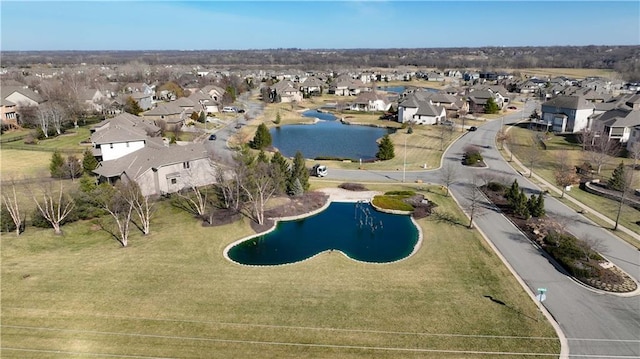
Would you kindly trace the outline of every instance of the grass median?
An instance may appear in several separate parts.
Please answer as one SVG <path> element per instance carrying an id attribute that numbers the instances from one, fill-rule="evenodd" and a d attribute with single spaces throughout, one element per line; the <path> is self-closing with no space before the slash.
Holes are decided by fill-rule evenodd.
<path id="1" fill-rule="evenodd" d="M 413 356 L 439 358 L 463 357 L 478 358 L 495 357 L 490 352 L 537 353 L 559 353 L 559 343 L 550 324 L 539 319 L 536 306 L 478 234 L 451 220 L 466 222 L 452 199 L 422 186 L 423 193 L 438 205 L 438 210 L 450 214 L 447 221 L 426 218 L 418 221 L 424 234 L 423 246 L 413 257 L 393 264 L 369 264 L 354 262 L 337 252 L 325 253 L 305 262 L 275 267 L 248 267 L 229 262 L 221 256 L 223 249 L 233 241 L 253 233 L 246 219 L 221 227 L 203 227 L 187 214 L 164 203 L 159 203 L 150 236 L 132 235 L 129 248 L 122 248 L 104 232 L 87 221 L 64 226 L 65 236 L 54 236 L 52 231 L 29 228 L 19 238 L 7 233 L 2 239 L 2 358 L 30 357 L 35 358 L 62 357 L 66 353 L 180 357 L 246 357 L 253 355 L 265 358 L 311 356 L 327 358 L 348 358 Z M 412 187 L 372 187 L 376 190 L 404 190 Z M 10 349 L 23 348 L 29 352 Z"/>

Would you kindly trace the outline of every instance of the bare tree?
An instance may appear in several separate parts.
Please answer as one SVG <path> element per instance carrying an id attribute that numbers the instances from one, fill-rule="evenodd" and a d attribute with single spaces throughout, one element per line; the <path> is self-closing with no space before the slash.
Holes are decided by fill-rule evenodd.
<path id="1" fill-rule="evenodd" d="M 541 149 L 539 144 L 539 140 L 535 134 L 530 137 L 528 146 L 525 147 L 523 152 L 524 154 L 524 160 L 529 168 L 529 177 L 531 177 L 535 166 L 537 165 L 541 158 Z"/>
<path id="2" fill-rule="evenodd" d="M 98 200 L 101 207 L 110 214 L 115 224 L 118 233 L 114 233 L 106 228 L 108 227 L 103 223 L 101 223 L 102 228 L 110 232 L 123 247 L 127 247 L 130 230 L 130 226 L 133 209 L 133 205 L 126 199 L 126 186 L 128 186 L 121 181 L 113 187 L 108 184 L 101 185 L 99 189 Z"/>
<path id="3" fill-rule="evenodd" d="M 586 155 L 588 161 L 595 166 L 597 174 L 600 174 L 602 168 L 608 161 L 610 156 L 612 156 L 617 152 L 619 148 L 619 144 L 615 141 L 610 141 L 607 136 L 601 135 L 593 138 L 592 145 Z"/>
<path id="4" fill-rule="evenodd" d="M 496 136 L 496 140 L 500 146 L 499 149 L 503 149 L 504 147 L 504 143 L 508 141 L 510 136 L 508 132 L 503 128 L 501 128 L 498 132 Z"/>
<path id="5" fill-rule="evenodd" d="M 140 222 L 140 228 L 144 235 L 146 235 L 150 233 L 151 218 L 154 212 L 153 209 L 154 203 L 149 196 L 143 195 L 140 188 L 136 182 L 130 181 L 122 188 L 124 200 L 132 207 Z"/>
<path id="6" fill-rule="evenodd" d="M 260 162 L 253 164 L 245 180 L 241 182 L 240 185 L 248 199 L 248 202 L 251 206 L 251 213 L 257 223 L 261 225 L 264 224 L 264 216 L 265 206 L 267 202 L 277 191 L 277 186 L 274 180 L 271 165 L 272 164 Z"/>
<path id="7" fill-rule="evenodd" d="M 617 230 L 619 223 L 620 217 L 623 209 L 623 205 L 625 201 L 626 195 L 630 190 L 632 186 L 634 179 L 635 163 L 633 168 L 629 171 L 626 171 L 623 173 L 624 179 L 622 182 L 621 194 L 620 194 L 618 206 L 617 213 L 613 230 Z"/>
<path id="8" fill-rule="evenodd" d="M 17 197 L 15 181 L 11 181 L 11 193 L 7 195 L 6 191 L 3 191 L 2 196 L 2 200 L 12 220 L 16 227 L 16 234 L 18 237 L 23 230 L 24 220 L 20 211 L 20 204 Z"/>
<path id="9" fill-rule="evenodd" d="M 240 184 L 242 180 L 246 177 L 246 168 L 243 166 L 237 166 L 237 165 L 228 171 L 220 170 L 216 172 L 216 182 L 222 198 L 222 204 L 224 208 L 240 211 L 242 204 L 242 188 Z"/>
<path id="10" fill-rule="evenodd" d="M 576 174 L 575 167 L 571 165 L 569 155 L 567 150 L 563 150 L 557 153 L 556 159 L 554 175 L 557 186 L 558 184 L 562 189 L 561 199 L 563 198 L 566 191 L 566 187 L 571 185 L 579 181 L 578 175 Z"/>
<path id="11" fill-rule="evenodd" d="M 175 193 L 181 199 L 180 203 L 180 207 L 202 218 L 206 214 L 208 205 L 209 204 L 208 197 L 208 192 L 202 188 L 198 187 L 194 185 L 190 185 L 188 188 Z"/>
<path id="12" fill-rule="evenodd" d="M 446 196 L 449 196 L 450 192 L 449 187 L 454 184 L 457 178 L 458 174 L 457 167 L 453 164 L 449 162 L 441 169 L 440 173 L 441 179 L 444 184 L 446 188 Z"/>
<path id="13" fill-rule="evenodd" d="M 467 206 L 467 211 L 468 209 L 470 219 L 469 223 L 468 228 L 473 228 L 473 222 L 474 218 L 482 208 L 481 205 L 482 194 L 478 186 L 478 179 L 474 176 L 471 183 L 467 184 L 466 198 L 469 202 Z"/>
<path id="14" fill-rule="evenodd" d="M 72 211 L 74 207 L 74 202 L 63 190 L 62 182 L 60 182 L 60 187 L 58 191 L 54 191 L 51 184 L 45 185 L 42 189 L 42 202 L 38 200 L 37 195 L 32 192 L 32 197 L 41 215 L 52 225 L 55 234 L 62 234 L 61 228 L 61 224 L 68 216 Z"/>

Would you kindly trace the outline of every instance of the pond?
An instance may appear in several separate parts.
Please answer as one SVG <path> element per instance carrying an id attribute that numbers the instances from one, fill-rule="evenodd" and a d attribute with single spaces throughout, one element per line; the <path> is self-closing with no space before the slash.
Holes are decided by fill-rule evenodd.
<path id="1" fill-rule="evenodd" d="M 377 87 L 377 90 L 396 93 L 398 94 L 402 94 L 408 88 L 405 86 L 381 86 Z M 424 87 L 418 87 L 421 89 L 432 92 L 438 92 L 439 90 L 434 88 Z M 416 88 L 417 87 L 413 86 L 412 89 Z"/>
<path id="2" fill-rule="evenodd" d="M 386 134 L 393 133 L 393 129 L 368 126 L 349 125 L 341 123 L 332 113 L 311 110 L 303 113 L 303 116 L 320 119 L 317 123 L 311 125 L 307 124 L 286 125 L 270 129 L 273 144 L 285 157 L 294 157 L 296 152 L 300 151 L 306 158 L 332 158 L 358 160 L 373 160 L 378 150 L 377 140 Z"/>
<path id="3" fill-rule="evenodd" d="M 278 265 L 299 262 L 326 251 L 339 251 L 351 258 L 358 261 L 376 263 L 386 263 L 398 261 L 411 255 L 419 246 L 419 232 L 409 215 L 397 215 L 378 212 L 369 203 L 359 202 L 355 203 L 333 202 L 323 211 L 312 216 L 296 220 L 279 222 L 274 230 L 268 233 L 234 243 L 225 249 L 225 254 L 230 260 L 247 265 Z"/>

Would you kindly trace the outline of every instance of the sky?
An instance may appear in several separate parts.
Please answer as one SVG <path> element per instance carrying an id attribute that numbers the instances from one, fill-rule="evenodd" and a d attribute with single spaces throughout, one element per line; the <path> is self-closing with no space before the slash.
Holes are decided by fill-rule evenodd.
<path id="1" fill-rule="evenodd" d="M 442 1 L 304 1 L 58 1 L 0 0 L 0 51 L 60 50 L 233 50 L 289 48 L 315 49 L 388 48 L 428 48 L 506 46 L 529 46 L 640 45 L 640 1 L 509 1 Z"/>

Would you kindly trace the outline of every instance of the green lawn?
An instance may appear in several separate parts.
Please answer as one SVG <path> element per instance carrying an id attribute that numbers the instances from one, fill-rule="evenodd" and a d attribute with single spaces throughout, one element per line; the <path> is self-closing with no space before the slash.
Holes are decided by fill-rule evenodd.
<path id="1" fill-rule="evenodd" d="M 17 150 L 1 148 L 0 151 L 0 180 L 5 181 L 13 179 L 15 180 L 27 178 L 49 177 L 49 165 L 52 153 L 46 152 Z"/>
<path id="2" fill-rule="evenodd" d="M 550 183 L 555 185 L 554 170 L 558 152 L 566 149 L 572 164 L 577 165 L 583 162 L 585 158 L 580 146 L 565 136 L 555 135 L 550 135 L 546 141 L 547 149 L 539 151 L 534 169 L 535 173 Z M 583 203 L 597 210 L 614 221 L 618 211 L 618 202 L 586 192 L 575 186 L 568 194 Z M 512 147 L 514 155 L 520 159 L 525 166 L 529 165 L 526 160 L 529 147 L 528 141 L 532 131 L 515 126 L 509 132 L 514 139 Z M 640 217 L 640 212 L 629 206 L 623 205 L 619 223 L 636 233 L 640 233 L 640 226 L 635 223 Z M 609 158 L 600 175 L 603 181 L 607 180 L 618 163 L 622 160 L 626 163 L 632 163 L 632 159 Z M 640 172 L 636 171 L 634 188 L 640 187 Z"/>
<path id="3" fill-rule="evenodd" d="M 2 240 L 2 352 L 2 358 L 59 358 L 113 355 L 177 357 L 344 358 L 386 358 L 409 357 L 451 358 L 490 358 L 495 356 L 476 352 L 559 353 L 559 342 L 551 326 L 539 318 L 536 306 L 478 234 L 460 225 L 428 219 L 418 220 L 425 237 L 420 250 L 411 258 L 392 264 L 365 264 L 352 261 L 337 252 L 323 254 L 305 262 L 275 267 L 248 267 L 229 262 L 222 255 L 223 249 L 235 240 L 253 233 L 246 219 L 223 227 L 205 228 L 185 213 L 161 203 L 148 237 L 132 234 L 129 248 L 121 248 L 109 235 L 90 223 L 76 223 L 63 227 L 65 236 L 54 236 L 51 230 L 28 229 L 23 235 L 4 234 Z M 436 192 L 422 192 L 439 205 L 438 210 L 449 213 L 461 223 L 466 222 L 452 200 Z M 405 190 L 409 187 L 371 187 L 375 190 Z M 496 304 L 484 296 L 500 300 L 507 305 Z M 464 354 L 455 351 L 472 351 L 476 354 Z"/>

